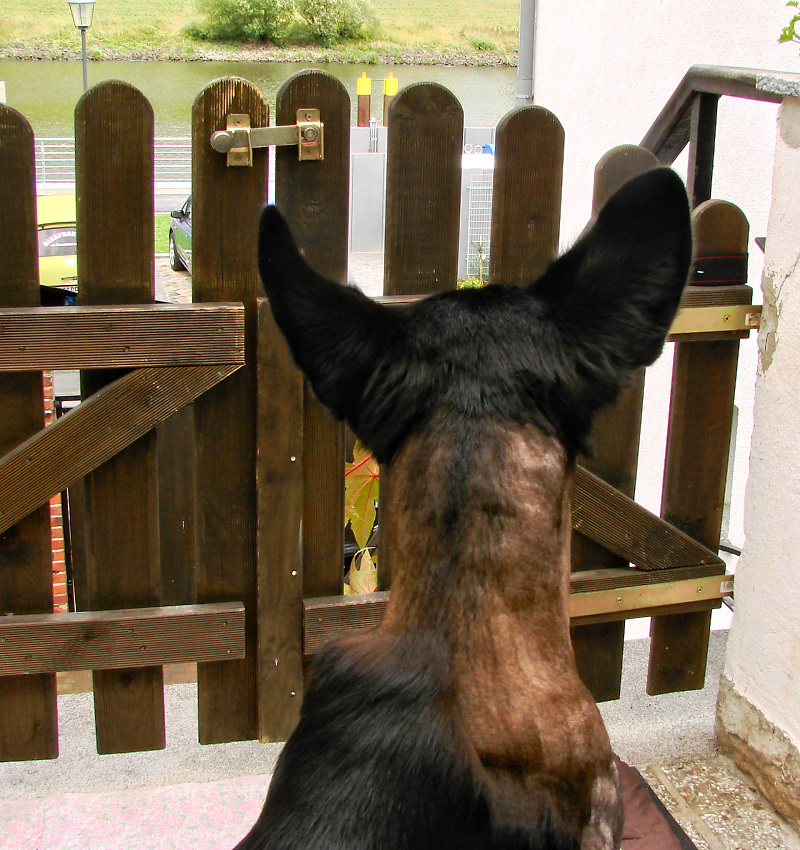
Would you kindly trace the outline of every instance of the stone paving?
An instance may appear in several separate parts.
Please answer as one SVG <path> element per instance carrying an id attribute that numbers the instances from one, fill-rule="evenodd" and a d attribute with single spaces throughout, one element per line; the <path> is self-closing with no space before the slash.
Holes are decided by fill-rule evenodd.
<path id="1" fill-rule="evenodd" d="M 357 286 L 372 297 L 382 295 L 383 271 L 383 253 L 356 253 L 349 256 L 349 282 Z M 156 299 L 176 303 L 191 303 L 191 275 L 185 271 L 176 272 L 171 269 L 166 256 L 156 256 Z"/>

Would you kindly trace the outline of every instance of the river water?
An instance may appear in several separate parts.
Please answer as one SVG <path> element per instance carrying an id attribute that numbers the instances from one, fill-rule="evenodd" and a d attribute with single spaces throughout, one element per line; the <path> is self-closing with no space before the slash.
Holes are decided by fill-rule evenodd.
<path id="1" fill-rule="evenodd" d="M 273 107 L 277 91 L 291 75 L 307 67 L 322 68 L 341 81 L 350 94 L 354 125 L 356 117 L 356 81 L 364 71 L 373 81 L 372 112 L 379 120 L 382 114 L 383 89 L 382 80 L 393 74 L 401 87 L 414 82 L 437 82 L 449 88 L 460 101 L 465 113 L 465 125 L 473 127 L 494 126 L 515 103 L 516 69 L 487 67 L 402 66 L 280 63 L 264 62 L 225 62 L 105 61 L 88 63 L 89 86 L 107 79 L 122 80 L 140 88 L 154 108 L 156 136 L 186 136 L 190 134 L 192 104 L 198 93 L 213 80 L 226 76 L 240 76 L 258 86 Z M 0 79 L 6 83 L 6 102 L 24 114 L 39 137 L 73 136 L 73 109 L 82 92 L 81 62 L 1 60 Z"/>

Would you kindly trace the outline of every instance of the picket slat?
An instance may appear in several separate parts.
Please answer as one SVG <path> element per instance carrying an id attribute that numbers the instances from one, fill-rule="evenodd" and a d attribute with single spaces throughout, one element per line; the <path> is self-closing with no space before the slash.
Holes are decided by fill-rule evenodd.
<path id="1" fill-rule="evenodd" d="M 245 307 L 245 367 L 195 402 L 197 501 L 197 602 L 243 601 L 246 609 L 246 659 L 198 664 L 199 732 L 201 743 L 220 743 L 257 737 L 256 650 L 257 560 L 256 537 L 256 400 L 256 300 L 259 294 L 256 254 L 258 218 L 265 200 L 268 166 L 267 149 L 255 149 L 253 167 L 228 167 L 226 156 L 210 147 L 212 133 L 225 129 L 227 114 L 249 114 L 253 128 L 268 124 L 269 109 L 260 90 L 240 78 L 226 78 L 212 83 L 201 92 L 193 106 L 193 298 L 199 302 L 242 301 Z"/>
<path id="2" fill-rule="evenodd" d="M 675 348 L 661 516 L 715 552 L 719 546 L 731 436 L 739 341 L 733 340 L 676 343 Z M 647 688 L 649 695 L 702 688 L 705 680 L 711 613 L 653 617 Z M 708 200 L 694 211 L 695 255 L 747 254 L 749 225 L 742 211 L 732 203 Z"/>
<path id="3" fill-rule="evenodd" d="M 28 307 L 39 304 L 36 232 L 34 141 L 33 132 L 27 120 L 14 109 L 0 103 L 0 254 L 6 262 L 0 293 L 0 307 Z M 53 610 L 49 505 L 45 504 L 0 536 L 0 614 L 39 614 Z M 56 709 L 56 684 L 54 675 L 6 676 L 0 686 L 0 760 L 54 759 L 58 753 Z M 0 457 L 44 426 L 44 404 L 41 371 L 30 371 L 17 374 L 0 374 Z"/>
<path id="4" fill-rule="evenodd" d="M 442 86 L 424 83 L 407 86 L 393 98 L 388 115 L 388 139 L 386 217 L 383 291 L 386 296 L 428 295 L 454 288 L 457 280 L 460 215 L 461 163 L 463 144 L 463 109 L 455 96 Z M 380 542 L 378 557 L 378 580 L 381 591 L 390 588 L 392 553 L 386 543 Z M 382 500 L 380 522 L 386 526 L 391 482 L 390 470 L 384 466 L 380 470 Z"/>
<path id="5" fill-rule="evenodd" d="M 460 211 L 461 163 L 463 140 L 463 109 L 455 96 L 441 85 L 430 83 L 406 85 L 392 100 L 388 117 L 387 183 L 384 268 L 384 295 L 428 294 L 455 288 L 457 278 Z"/>
<path id="6" fill-rule="evenodd" d="M 601 410 L 595 418 L 592 434 L 592 457 L 581 459 L 586 468 L 632 499 L 635 491 L 644 390 L 644 369 L 639 369 L 615 404 Z M 619 699 L 621 685 L 625 624 L 621 622 L 579 626 L 572 629 L 572 640 L 579 672 L 583 680 L 597 701 Z M 631 144 L 614 148 L 601 158 L 595 169 L 592 211 L 594 217 L 615 191 L 631 178 L 658 165 L 656 157 L 645 149 Z M 627 567 L 629 562 L 576 532 L 572 539 L 572 564 L 575 571 Z"/>
<path id="7" fill-rule="evenodd" d="M 497 125 L 493 191 L 489 275 L 490 282 L 517 285 L 530 283 L 543 272 L 557 252 L 559 238 L 564 148 L 564 130 L 557 118 L 546 109 L 536 106 L 521 106 L 508 113 Z"/>
<path id="8" fill-rule="evenodd" d="M 153 264 L 154 240 L 154 119 L 151 105 L 138 89 L 124 82 L 108 81 L 91 88 L 80 100 L 76 109 L 76 193 L 80 281 L 79 304 L 141 304 L 154 302 Z M 96 610 L 159 605 L 161 600 L 155 434 L 151 431 L 92 473 L 85 480 L 88 586 L 89 605 Z M 96 671 L 93 676 L 98 753 L 109 753 L 161 749 L 165 746 L 163 675 L 162 667 L 144 667 L 126 671 Z M 116 371 L 82 371 L 81 382 L 83 397 L 87 397 L 119 376 Z"/>
<path id="9" fill-rule="evenodd" d="M 318 109 L 324 128 L 324 160 L 299 162 L 297 151 L 287 146 L 276 149 L 276 199 L 309 263 L 321 274 L 343 285 L 347 280 L 349 200 L 350 138 L 350 99 L 343 85 L 328 73 L 312 70 L 293 75 L 281 88 L 276 99 L 276 123 L 294 124 L 299 109 Z M 302 591 L 304 595 L 342 593 L 344 498 L 344 430 L 320 403 L 306 383 L 303 395 L 303 480 Z M 261 639 L 262 682 L 269 683 L 261 694 L 260 709 L 261 738 L 273 739 L 296 722 L 301 692 L 298 682 L 303 662 L 296 640 L 287 647 L 289 668 L 276 678 L 274 670 L 269 671 L 270 651 L 292 617 L 295 627 L 297 611 L 290 602 L 290 609 L 282 611 L 274 630 L 265 619 Z M 259 565 L 271 588 L 275 589 L 268 559 Z M 278 713 L 273 717 L 270 705 L 277 699 Z"/>
<path id="10" fill-rule="evenodd" d="M 342 84 L 331 75 L 320 71 L 305 71 L 292 76 L 278 92 L 276 104 L 276 120 L 278 124 L 294 123 L 298 108 L 318 108 L 325 130 L 325 158 L 321 161 L 298 161 L 297 151 L 289 147 L 276 149 L 276 199 L 309 263 L 323 276 L 344 284 L 347 276 L 350 151 L 349 146 L 350 100 Z M 303 589 L 305 595 L 339 593 L 342 589 L 344 452 L 344 430 L 318 402 L 307 385 L 305 391 L 304 438 Z"/>

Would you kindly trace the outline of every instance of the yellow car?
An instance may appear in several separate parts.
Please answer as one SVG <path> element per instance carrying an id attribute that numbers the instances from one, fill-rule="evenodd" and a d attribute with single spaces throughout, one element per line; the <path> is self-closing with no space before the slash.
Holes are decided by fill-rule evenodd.
<path id="1" fill-rule="evenodd" d="M 78 285 L 77 268 L 76 206 L 74 194 L 39 195 L 37 203 L 39 272 L 43 304 L 64 304 L 75 303 Z"/>

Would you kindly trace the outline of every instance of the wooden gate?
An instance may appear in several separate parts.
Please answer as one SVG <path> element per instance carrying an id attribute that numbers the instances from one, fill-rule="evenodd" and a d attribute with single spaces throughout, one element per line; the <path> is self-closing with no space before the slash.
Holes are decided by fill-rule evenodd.
<path id="1" fill-rule="evenodd" d="M 256 229 L 267 186 L 268 151 L 254 146 L 251 165 L 228 164 L 249 156 L 250 141 L 239 120 L 233 158 L 212 148 L 211 137 L 245 114 L 252 129 L 270 124 L 270 111 L 258 89 L 240 78 L 215 81 L 198 96 L 193 111 L 193 305 L 154 305 L 153 300 L 153 116 L 140 92 L 124 83 L 105 82 L 84 95 L 76 110 L 76 171 L 79 234 L 80 307 L 38 308 L 33 137 L 25 118 L 0 103 L 0 251 L 9 258 L 0 296 L 0 612 L 15 615 L 0 618 L 0 759 L 48 758 L 57 756 L 55 672 L 92 669 L 100 753 L 164 747 L 163 663 L 198 661 L 199 741 L 284 740 L 297 722 L 306 663 L 329 634 L 378 622 L 389 592 L 391 552 L 381 553 L 382 591 L 365 596 L 342 596 L 344 433 L 304 386 L 260 292 L 256 266 Z M 577 473 L 574 510 L 573 639 L 581 672 L 598 700 L 618 697 L 625 618 L 654 614 L 648 690 L 653 693 L 703 686 L 710 614 L 731 587 L 718 551 L 738 344 L 758 315 L 744 281 L 716 279 L 713 286 L 690 286 L 672 335 L 677 341 L 662 520 L 633 503 L 642 401 L 643 375 L 598 422 L 595 455 Z M 419 83 L 396 95 L 390 111 L 384 285 L 387 300 L 402 301 L 456 285 L 463 113 L 457 99 L 441 86 Z M 343 86 L 325 73 L 310 70 L 293 76 L 278 93 L 274 123 L 294 125 L 299 110 L 319 110 L 324 127 L 324 160 L 300 160 L 297 145 L 276 149 L 276 199 L 311 264 L 334 281 L 346 282 L 350 103 Z M 520 285 L 540 273 L 557 249 L 564 133 L 556 117 L 537 106 L 511 111 L 497 127 L 490 279 Z M 75 569 L 85 612 L 52 614 L 48 498 L 68 487 L 86 519 Z M 738 208 L 713 200 L 696 209 L 697 248 L 702 256 L 743 255 L 748 226 Z M 81 368 L 84 401 L 44 431 L 41 369 Z M 595 208 L 625 180 L 657 163 L 641 148 L 623 147 L 610 152 L 597 167 Z M 195 469 L 190 499 L 175 486 L 176 451 L 183 469 Z M 175 522 L 194 530 L 189 547 L 166 545 Z"/>

